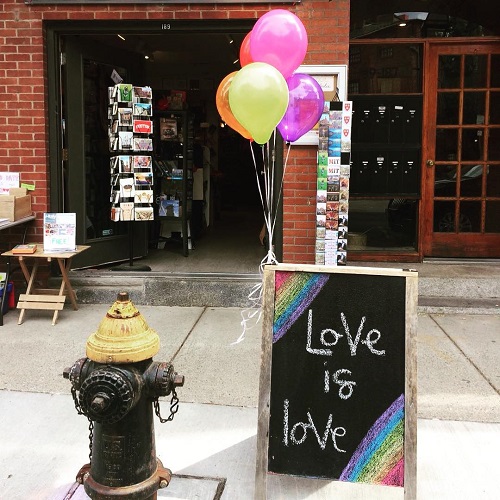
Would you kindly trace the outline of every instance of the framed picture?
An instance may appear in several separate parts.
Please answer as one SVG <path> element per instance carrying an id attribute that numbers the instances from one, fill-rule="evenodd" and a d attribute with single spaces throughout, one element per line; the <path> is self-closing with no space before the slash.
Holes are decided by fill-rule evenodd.
<path id="1" fill-rule="evenodd" d="M 305 73 L 315 78 L 322 88 L 326 102 L 333 101 L 343 101 L 347 100 L 347 65 L 302 65 L 297 68 L 296 73 Z M 319 127 L 317 123 L 315 127 L 294 142 L 293 145 L 319 145 Z"/>

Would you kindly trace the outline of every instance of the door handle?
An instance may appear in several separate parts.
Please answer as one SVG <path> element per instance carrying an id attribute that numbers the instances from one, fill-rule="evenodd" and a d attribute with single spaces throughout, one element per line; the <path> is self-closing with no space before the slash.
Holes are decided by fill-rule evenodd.
<path id="1" fill-rule="evenodd" d="M 426 162 L 426 166 L 429 167 L 429 168 L 434 166 L 434 161 L 430 159 L 429 158 Z"/>

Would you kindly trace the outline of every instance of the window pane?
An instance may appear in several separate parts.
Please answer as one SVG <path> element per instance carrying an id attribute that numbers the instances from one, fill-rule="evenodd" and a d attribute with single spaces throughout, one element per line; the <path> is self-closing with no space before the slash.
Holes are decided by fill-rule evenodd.
<path id="1" fill-rule="evenodd" d="M 460 83 L 460 66 L 461 60 L 460 56 L 456 55 L 452 55 L 448 56 L 439 56 L 438 81 L 438 88 L 458 88 Z"/>
<path id="2" fill-rule="evenodd" d="M 481 210 L 481 201 L 462 201 L 460 204 L 459 229 L 459 232 L 480 232 Z"/>
<path id="3" fill-rule="evenodd" d="M 490 86 L 493 87 L 500 87 L 500 54 L 496 54 L 491 56 L 491 77 Z"/>
<path id="4" fill-rule="evenodd" d="M 457 165 L 436 165 L 435 170 L 435 190 L 434 197 L 456 197 L 456 177 Z"/>
<path id="5" fill-rule="evenodd" d="M 464 87 L 469 88 L 486 87 L 486 79 L 487 55 L 465 55 L 464 82 Z"/>
<path id="6" fill-rule="evenodd" d="M 488 153 L 488 159 L 493 161 L 500 160 L 500 129 L 489 129 Z"/>
<path id="7" fill-rule="evenodd" d="M 464 92 L 463 117 L 463 124 L 484 124 L 485 118 L 484 116 L 485 112 L 485 92 Z"/>
<path id="8" fill-rule="evenodd" d="M 381 44 L 368 44 L 351 46 L 349 70 L 349 92 L 362 94 L 385 93 L 418 93 L 422 91 L 422 57 L 421 44 L 397 44 L 393 45 Z"/>
<path id="9" fill-rule="evenodd" d="M 500 197 L 500 165 L 495 165 L 493 166 L 487 166 L 487 180 L 486 195 L 493 197 Z M 500 221 L 500 212 L 497 212 L 497 216 Z"/>
<path id="10" fill-rule="evenodd" d="M 434 232 L 455 232 L 455 201 L 434 201 Z"/>
<path id="11" fill-rule="evenodd" d="M 480 165 L 462 165 L 461 172 L 460 196 L 465 197 L 477 197 L 481 196 L 482 192 L 482 175 L 483 167 Z"/>
<path id="12" fill-rule="evenodd" d="M 479 160 L 483 159 L 483 129 L 462 129 L 462 161 L 470 161 Z"/>
<path id="13" fill-rule="evenodd" d="M 490 124 L 496 124 L 496 125 L 500 124 L 500 92 L 493 92 L 493 90 L 490 94 Z"/>
<path id="14" fill-rule="evenodd" d="M 450 161 L 456 161 L 458 157 L 457 155 L 458 147 L 458 131 L 455 129 L 438 129 L 436 133 L 436 160 L 441 161 L 445 160 Z"/>
<path id="15" fill-rule="evenodd" d="M 485 232 L 493 232 L 497 233 L 500 232 L 500 201 L 490 201 L 486 202 L 485 227 Z"/>
<path id="16" fill-rule="evenodd" d="M 416 246 L 417 224 L 417 217 L 418 201 L 401 198 L 390 198 L 377 200 L 350 200 L 349 205 L 349 219 L 348 250 L 360 250 L 381 251 L 388 249 L 414 250 Z"/>
<path id="17" fill-rule="evenodd" d="M 459 98 L 459 92 L 441 92 L 438 96 L 437 124 L 441 125 L 458 124 Z"/>

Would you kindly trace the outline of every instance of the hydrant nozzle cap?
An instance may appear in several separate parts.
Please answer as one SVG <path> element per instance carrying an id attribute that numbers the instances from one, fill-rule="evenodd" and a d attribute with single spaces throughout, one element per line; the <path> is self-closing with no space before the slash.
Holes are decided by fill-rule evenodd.
<path id="1" fill-rule="evenodd" d="M 128 292 L 119 292 L 117 296 L 117 301 L 121 302 L 125 302 L 129 301 L 129 297 Z"/>
<path id="2" fill-rule="evenodd" d="M 87 341 L 86 350 L 87 357 L 95 362 L 117 364 L 139 362 L 153 357 L 159 350 L 159 337 L 156 331 L 150 328 L 141 314 L 130 300 L 127 292 L 122 292 L 118 294 L 117 300 L 111 307 L 101 322 L 96 332 L 90 335 Z"/>

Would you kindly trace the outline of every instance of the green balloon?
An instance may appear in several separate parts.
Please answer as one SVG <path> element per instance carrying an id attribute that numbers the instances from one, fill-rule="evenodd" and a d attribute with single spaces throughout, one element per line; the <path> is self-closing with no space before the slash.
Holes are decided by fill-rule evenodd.
<path id="1" fill-rule="evenodd" d="M 229 90 L 229 105 L 234 116 L 238 121 L 251 135 L 254 141 L 260 144 L 267 143 L 275 128 L 281 120 L 287 109 L 289 98 L 289 92 L 285 77 L 274 67 L 264 62 L 253 62 L 240 69 L 234 77 Z"/>

